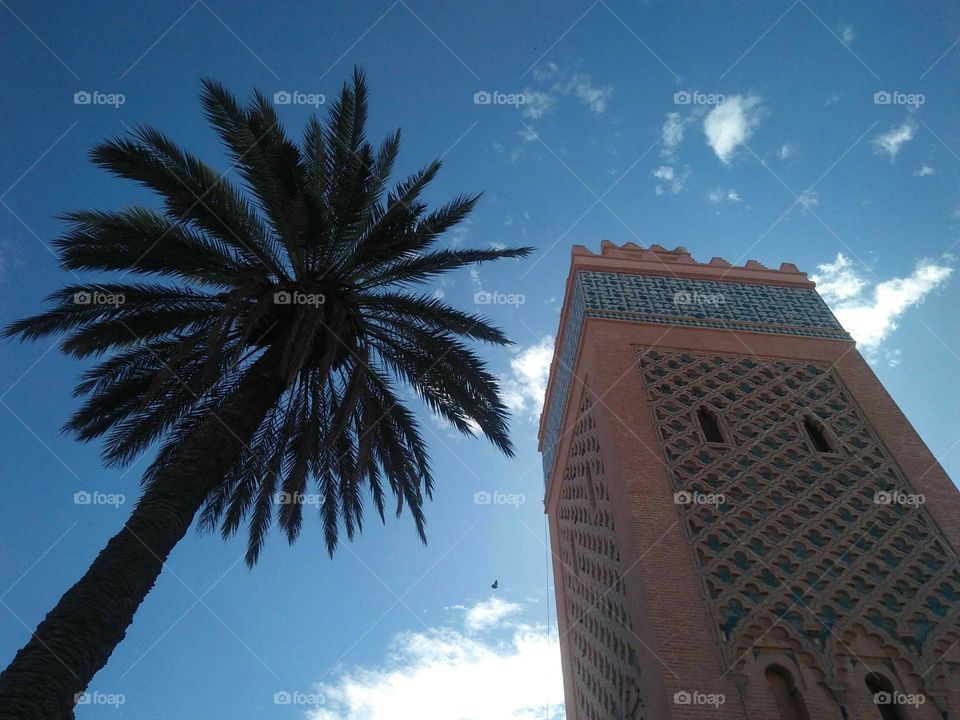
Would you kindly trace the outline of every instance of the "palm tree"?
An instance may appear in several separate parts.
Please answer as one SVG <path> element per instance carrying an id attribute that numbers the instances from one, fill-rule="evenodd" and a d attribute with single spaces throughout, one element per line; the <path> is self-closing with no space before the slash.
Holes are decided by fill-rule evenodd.
<path id="1" fill-rule="evenodd" d="M 287 138 L 269 101 L 258 92 L 245 107 L 217 82 L 203 81 L 202 106 L 245 183 L 244 192 L 155 129 L 144 127 L 93 148 L 92 160 L 115 175 L 140 183 L 163 198 L 162 212 L 137 205 L 116 211 L 79 211 L 66 214 L 69 230 L 56 243 L 63 266 L 70 271 L 118 271 L 154 277 L 151 282 L 122 281 L 65 287 L 51 295 L 52 309 L 12 324 L 4 334 L 26 340 L 66 332 L 62 350 L 76 357 L 107 356 L 85 373 L 75 392 L 86 399 L 65 427 L 83 441 L 103 437 L 105 462 L 122 466 L 149 448 L 159 448 L 144 478 L 144 491 L 126 524 L 43 621 L 0 678 L 0 718 L 70 718 L 75 700 L 120 642 L 168 556 L 199 513 L 198 526 L 232 536 L 244 523 L 248 529 L 247 564 L 254 565 L 274 517 L 292 544 L 301 530 L 304 493 L 315 487 L 328 551 L 333 554 L 342 527 L 349 539 L 361 528 L 367 499 L 383 521 L 388 499 L 400 515 L 405 504 L 424 540 L 423 502 L 433 489 L 427 450 L 415 417 L 398 396 L 398 385 L 410 386 L 431 409 L 467 435 L 477 428 L 501 451 L 512 456 L 505 409 L 495 378 L 468 345 L 472 341 L 508 345 L 505 335 L 482 318 L 456 309 L 415 288 L 446 272 L 476 263 L 526 256 L 530 249 L 439 249 L 438 237 L 468 216 L 480 196 L 461 196 L 430 212 L 420 196 L 441 167 L 436 160 L 388 190 L 386 184 L 399 150 L 399 130 L 375 150 L 365 138 L 368 88 L 359 69 L 331 107 L 326 124 L 310 119 L 300 145 Z"/>

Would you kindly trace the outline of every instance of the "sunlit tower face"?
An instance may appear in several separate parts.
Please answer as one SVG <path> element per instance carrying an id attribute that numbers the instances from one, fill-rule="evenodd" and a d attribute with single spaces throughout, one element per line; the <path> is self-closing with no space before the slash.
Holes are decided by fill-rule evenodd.
<path id="1" fill-rule="evenodd" d="M 960 717 L 960 504 L 957 490 L 874 375 L 805 274 L 786 262 L 774 271 L 752 261 L 738 268 L 719 258 L 699 264 L 685 250 L 604 243 L 600 255 L 575 247 L 540 432 L 554 568 L 568 719 L 717 717 L 762 720 Z"/>

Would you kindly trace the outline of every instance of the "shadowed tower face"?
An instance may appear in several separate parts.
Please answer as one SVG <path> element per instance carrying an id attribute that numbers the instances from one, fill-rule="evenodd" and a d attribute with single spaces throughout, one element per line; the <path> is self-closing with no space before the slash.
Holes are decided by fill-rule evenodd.
<path id="1" fill-rule="evenodd" d="M 575 246 L 540 432 L 553 559 L 568 720 L 652 720 L 717 717 L 748 720 L 960 719 L 960 494 L 874 375 L 805 274 L 789 263 L 772 270 L 752 261 L 738 268 L 719 258 L 698 264 L 685 250 L 603 244 L 600 255 Z"/>

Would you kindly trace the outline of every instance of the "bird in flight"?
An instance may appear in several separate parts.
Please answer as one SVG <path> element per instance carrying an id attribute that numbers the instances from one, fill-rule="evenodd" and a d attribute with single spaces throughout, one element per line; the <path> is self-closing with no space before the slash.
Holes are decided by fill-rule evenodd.
<path id="1" fill-rule="evenodd" d="M 499 580 L 497 579 L 492 583 L 491 588 L 495 590 L 499 588 Z"/>

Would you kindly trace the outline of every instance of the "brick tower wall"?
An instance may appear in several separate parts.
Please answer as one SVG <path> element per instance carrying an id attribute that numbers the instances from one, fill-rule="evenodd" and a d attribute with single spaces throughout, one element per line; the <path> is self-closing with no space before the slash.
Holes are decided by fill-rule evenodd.
<path id="1" fill-rule="evenodd" d="M 944 708 L 957 718 L 960 571 L 954 550 L 960 541 L 960 505 L 957 491 L 885 391 L 804 275 L 790 265 L 773 272 L 755 263 L 736 269 L 721 261 L 694 263 L 685 252 L 605 246 L 602 256 L 576 251 L 541 429 L 565 680 L 568 718 L 745 718 L 757 720 L 780 717 L 764 671 L 774 664 L 790 674 L 811 718 L 840 717 L 841 704 L 851 718 L 881 717 L 864 677 L 877 672 L 904 694 L 923 696 L 924 704 L 901 709 L 905 718 L 940 718 Z M 707 443 L 693 414 L 704 405 L 719 418 L 724 443 Z M 805 417 L 819 428 L 831 447 L 818 450 L 803 423 Z"/>

